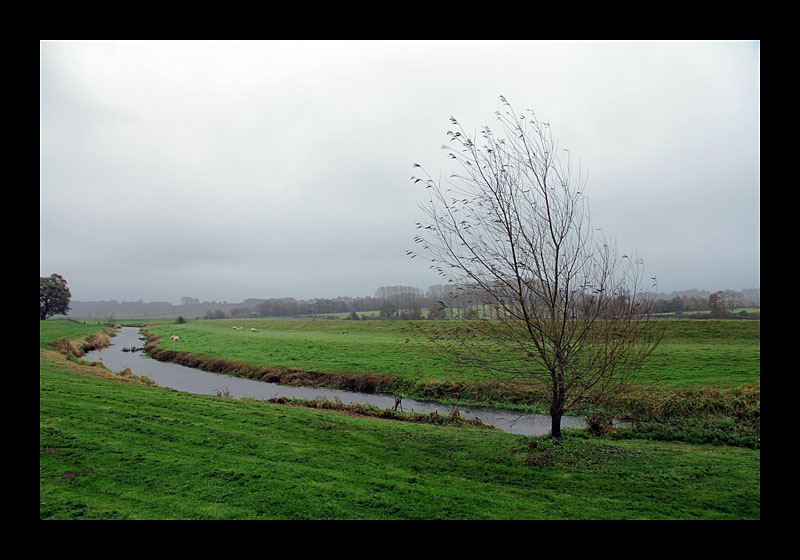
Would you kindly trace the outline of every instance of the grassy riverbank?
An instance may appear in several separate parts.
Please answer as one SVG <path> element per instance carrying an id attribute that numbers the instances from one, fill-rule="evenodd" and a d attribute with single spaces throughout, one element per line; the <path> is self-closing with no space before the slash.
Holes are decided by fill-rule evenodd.
<path id="1" fill-rule="evenodd" d="M 59 339 L 65 339 L 71 341 L 75 347 L 79 349 L 84 346 L 93 346 L 98 339 L 102 339 L 107 340 L 108 335 L 113 333 L 113 329 L 106 324 L 97 322 L 86 324 L 66 319 L 40 321 L 40 349 L 48 348 L 55 341 Z"/>
<path id="2" fill-rule="evenodd" d="M 421 331 L 411 328 L 410 323 L 401 321 L 217 320 L 197 320 L 178 325 L 155 325 L 148 328 L 149 332 L 160 337 L 159 347 L 265 366 L 282 366 L 312 371 L 359 374 L 394 375 L 410 381 L 447 379 L 454 382 L 489 378 L 484 373 L 466 370 L 449 371 L 440 358 L 422 345 L 425 336 L 441 327 L 436 321 L 414 323 Z M 668 320 L 665 338 L 640 375 L 639 384 L 680 390 L 701 387 L 726 388 L 760 380 L 760 321 L 690 320 Z M 171 342 L 170 335 L 181 336 L 179 341 Z M 234 331 L 232 326 L 243 326 L 244 331 Z"/>
<path id="3" fill-rule="evenodd" d="M 385 391 L 412 398 L 450 403 L 546 411 L 548 398 L 547 387 L 517 382 L 513 387 L 483 373 L 466 369 L 448 370 L 438 355 L 427 350 L 414 333 L 431 334 L 442 327 L 440 322 L 418 322 L 415 330 L 408 321 L 323 321 L 217 320 L 188 322 L 180 325 L 155 325 L 147 328 L 153 338 L 148 351 L 157 359 L 213 371 L 281 383 L 325 386 L 361 391 Z M 667 322 L 665 339 L 645 366 L 633 391 L 607 404 L 606 411 L 616 416 L 660 424 L 646 428 L 651 437 L 699 442 L 724 442 L 756 447 L 760 446 L 760 321 L 675 320 Z M 691 418 L 691 434 L 682 426 L 666 426 L 677 422 L 685 424 Z M 170 335 L 181 338 L 173 342 Z"/>
<path id="4" fill-rule="evenodd" d="M 730 447 L 587 437 L 575 432 L 560 446 L 547 438 L 530 438 L 476 428 L 449 428 L 349 416 L 337 412 L 181 393 L 109 374 L 101 368 L 77 364 L 50 350 L 40 350 L 40 519 L 756 519 L 760 518 L 760 451 Z"/>

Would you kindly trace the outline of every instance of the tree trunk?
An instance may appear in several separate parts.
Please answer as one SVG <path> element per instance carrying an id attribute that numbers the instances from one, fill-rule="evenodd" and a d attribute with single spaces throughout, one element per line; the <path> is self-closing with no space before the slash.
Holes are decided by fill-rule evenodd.
<path id="1" fill-rule="evenodd" d="M 561 423 L 562 413 L 551 413 L 551 436 L 559 441 L 563 440 L 563 436 L 561 432 Z"/>
<path id="2" fill-rule="evenodd" d="M 553 375 L 552 382 L 552 390 L 553 392 L 550 405 L 551 427 L 551 436 L 559 441 L 563 441 L 563 436 L 561 430 L 561 420 L 564 413 L 564 407 L 566 399 L 565 389 L 563 379 L 563 372 L 559 372 Z"/>

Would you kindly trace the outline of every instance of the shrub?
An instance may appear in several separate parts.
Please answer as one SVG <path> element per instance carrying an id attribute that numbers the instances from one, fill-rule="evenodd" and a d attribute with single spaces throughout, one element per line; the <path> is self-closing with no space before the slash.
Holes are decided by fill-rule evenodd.
<path id="1" fill-rule="evenodd" d="M 616 430 L 609 436 L 618 439 L 644 439 L 668 441 L 683 441 L 695 444 L 711 444 L 736 446 L 760 449 L 760 425 L 744 425 L 731 418 L 721 417 L 719 418 L 689 418 L 654 421 L 637 422 L 629 429 Z"/>
<path id="2" fill-rule="evenodd" d="M 594 436 L 602 436 L 607 434 L 613 430 L 613 418 L 609 413 L 603 412 L 593 412 L 586 417 L 587 427 L 590 434 Z"/>

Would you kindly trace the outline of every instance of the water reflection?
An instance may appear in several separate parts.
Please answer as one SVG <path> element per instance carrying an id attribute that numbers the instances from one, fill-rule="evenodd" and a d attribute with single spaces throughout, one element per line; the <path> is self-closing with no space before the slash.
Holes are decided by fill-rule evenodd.
<path id="1" fill-rule="evenodd" d="M 144 343 L 137 327 L 122 327 L 109 347 L 87 353 L 83 359 L 90 361 L 102 361 L 106 367 L 115 372 L 121 371 L 127 367 L 137 375 L 146 375 L 162 386 L 190 393 L 214 395 L 224 393 L 236 398 L 245 397 L 262 400 L 282 396 L 292 398 L 312 399 L 320 397 L 332 400 L 338 399 L 344 404 L 366 404 L 385 409 L 395 408 L 395 396 L 386 393 L 368 394 L 342 390 L 313 387 L 297 387 L 264 382 L 227 375 L 208 372 L 176 364 L 150 359 L 140 352 L 123 352 L 122 348 L 143 347 Z M 546 415 L 521 414 L 517 411 L 490 408 L 458 406 L 461 417 L 478 418 L 506 432 L 527 435 L 542 435 L 550 432 L 550 418 Z M 401 403 L 402 409 L 407 412 L 431 413 L 437 410 L 442 414 L 450 414 L 451 405 L 403 398 Z M 563 417 L 561 427 L 585 427 L 584 419 L 576 417 Z"/>

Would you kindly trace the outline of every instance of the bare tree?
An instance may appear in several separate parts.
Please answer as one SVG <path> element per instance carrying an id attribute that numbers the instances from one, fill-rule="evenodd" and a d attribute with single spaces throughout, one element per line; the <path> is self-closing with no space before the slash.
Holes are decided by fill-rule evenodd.
<path id="1" fill-rule="evenodd" d="M 733 314 L 736 308 L 743 305 L 744 298 L 741 293 L 734 290 L 723 290 L 720 294 L 724 302 L 726 308 L 730 314 Z"/>
<path id="2" fill-rule="evenodd" d="M 607 398 L 628 386 L 661 339 L 663 329 L 650 319 L 649 310 L 653 300 L 643 289 L 642 261 L 622 254 L 591 225 L 591 217 L 580 171 L 574 176 L 568 151 L 559 149 L 548 124 L 537 120 L 533 113 L 518 116 L 502 95 L 503 112 L 496 112 L 504 137 L 497 137 L 488 126 L 479 132 L 484 144 L 479 147 L 452 116 L 453 130 L 447 132 L 451 146 L 443 146 L 458 168 L 448 179 L 435 181 L 417 164 L 425 177 L 411 177 L 414 182 L 423 182 L 431 196 L 421 207 L 431 221 L 417 224 L 421 231 L 415 239 L 434 268 L 458 289 L 469 303 L 491 311 L 464 316 L 454 330 L 437 341 L 460 364 L 491 372 L 513 384 L 522 378 L 548 396 L 553 437 L 560 439 L 562 414 L 581 405 L 602 404 Z"/>

